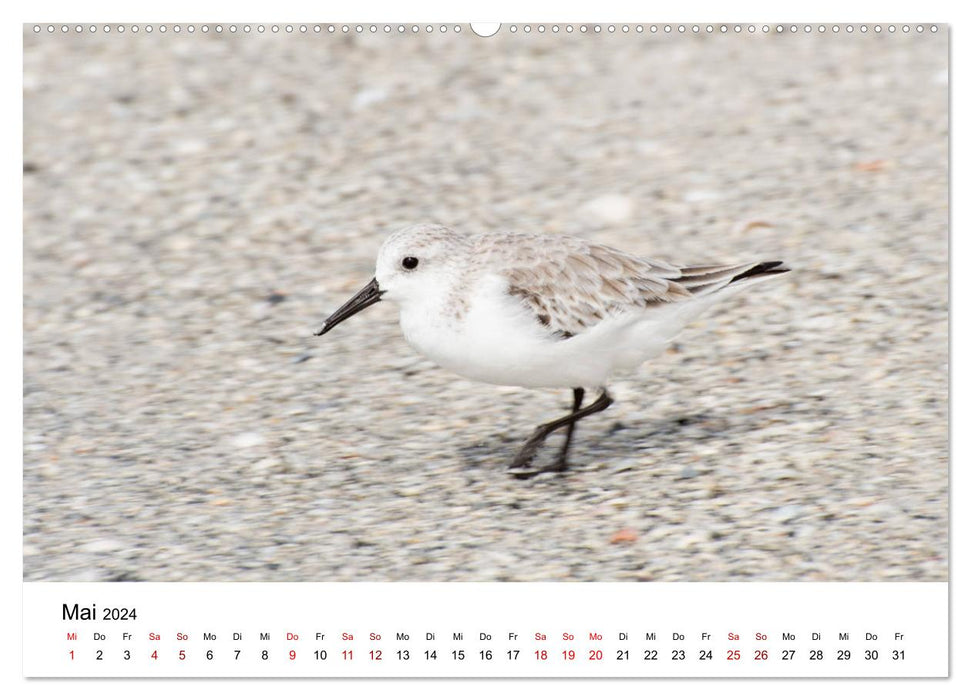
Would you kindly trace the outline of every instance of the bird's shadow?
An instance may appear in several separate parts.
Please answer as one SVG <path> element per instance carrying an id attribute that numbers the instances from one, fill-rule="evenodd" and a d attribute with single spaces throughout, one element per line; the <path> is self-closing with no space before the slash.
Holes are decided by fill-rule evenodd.
<path id="1" fill-rule="evenodd" d="M 713 411 L 694 412 L 643 423 L 629 423 L 617 422 L 596 434 L 587 426 L 579 424 L 571 449 L 570 468 L 558 474 L 566 478 L 572 473 L 596 468 L 598 464 L 618 463 L 645 449 L 660 451 L 676 450 L 686 439 L 696 443 L 717 439 L 723 441 L 739 437 L 752 430 L 753 426 Z M 551 463 L 563 441 L 563 431 L 555 432 L 540 450 L 534 463 L 535 472 L 518 473 L 506 470 L 518 450 L 531 433 L 533 426 L 525 426 L 521 435 L 506 433 L 493 435 L 459 449 L 465 471 L 508 471 L 509 476 L 528 477 L 544 472 L 544 465 Z"/>

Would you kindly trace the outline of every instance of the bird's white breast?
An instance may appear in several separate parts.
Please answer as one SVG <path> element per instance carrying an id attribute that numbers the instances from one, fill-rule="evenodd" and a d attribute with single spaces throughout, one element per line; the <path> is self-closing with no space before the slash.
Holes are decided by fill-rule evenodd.
<path id="1" fill-rule="evenodd" d="M 569 339 L 558 338 L 537 322 L 535 316 L 516 299 L 506 293 L 508 284 L 499 276 L 487 276 L 462 299 L 430 299 L 422 303 L 412 303 L 402 307 L 400 320 L 403 333 L 410 345 L 436 363 L 465 377 L 494 384 L 530 387 L 602 387 L 612 370 L 625 366 L 635 366 L 647 358 L 646 347 L 629 347 L 623 339 L 634 318 L 622 318 L 605 321 L 590 331 Z"/>

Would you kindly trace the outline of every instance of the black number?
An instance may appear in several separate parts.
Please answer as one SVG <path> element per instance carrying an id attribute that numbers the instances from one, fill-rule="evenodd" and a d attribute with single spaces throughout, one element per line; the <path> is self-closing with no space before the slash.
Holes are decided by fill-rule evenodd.
<path id="1" fill-rule="evenodd" d="M 410 654 L 409 650 L 398 650 L 397 653 L 399 660 L 410 660 Z"/>
<path id="2" fill-rule="evenodd" d="M 316 660 L 321 661 L 326 660 L 328 655 L 326 650 L 321 649 L 315 650 L 314 655 Z"/>
<path id="3" fill-rule="evenodd" d="M 644 651 L 644 661 L 654 661 L 658 659 L 658 654 L 657 650 L 649 649 Z"/>
<path id="4" fill-rule="evenodd" d="M 837 655 L 837 660 L 848 660 L 851 658 L 851 654 L 850 650 L 838 650 Z"/>
<path id="5" fill-rule="evenodd" d="M 865 650 L 865 660 L 877 660 L 879 656 L 878 650 Z"/>
<path id="6" fill-rule="evenodd" d="M 679 660 L 685 660 L 685 650 L 672 650 L 672 660 L 678 661 Z"/>
<path id="7" fill-rule="evenodd" d="M 208 650 L 206 654 L 206 656 L 207 660 L 213 660 L 214 655 L 212 650 Z"/>
<path id="8" fill-rule="evenodd" d="M 626 650 L 617 650 L 617 661 L 625 660 L 629 660 L 629 652 Z"/>
<path id="9" fill-rule="evenodd" d="M 810 650 L 810 660 L 823 660 L 823 650 Z"/>
<path id="10" fill-rule="evenodd" d="M 459 660 L 464 660 L 465 657 L 464 650 L 453 650 L 452 653 L 454 659 Z"/>
<path id="11" fill-rule="evenodd" d="M 893 650 L 892 655 L 893 660 L 904 660 L 905 656 L 904 654 L 905 650 Z"/>
<path id="12" fill-rule="evenodd" d="M 129 660 L 131 659 L 131 655 L 130 650 L 125 650 L 124 653 L 124 660 Z"/>
<path id="13" fill-rule="evenodd" d="M 268 650 L 263 650 L 261 656 L 262 659 L 264 660 L 268 660 L 269 654 L 268 655 Z"/>
<path id="14" fill-rule="evenodd" d="M 713 656 L 711 650 L 699 650 L 699 660 L 701 661 L 708 660 L 712 660 Z"/>
<path id="15" fill-rule="evenodd" d="M 507 653 L 508 657 L 510 660 L 514 660 L 518 659 L 519 654 L 521 650 L 515 649 L 517 650 L 508 650 Z"/>
<path id="16" fill-rule="evenodd" d="M 103 654 L 102 650 L 97 650 L 96 653 L 96 660 L 100 661 L 103 660 Z"/>
<path id="17" fill-rule="evenodd" d="M 492 660 L 492 651 L 490 650 L 480 650 L 480 657 L 484 660 Z"/>
<path id="18" fill-rule="evenodd" d="M 437 658 L 437 651 L 433 650 L 430 651 L 426 650 L 425 652 L 426 660 L 436 660 Z"/>
<path id="19" fill-rule="evenodd" d="M 782 659 L 787 661 L 788 660 L 793 660 L 795 656 L 796 651 L 791 649 L 787 649 L 782 651 Z"/>

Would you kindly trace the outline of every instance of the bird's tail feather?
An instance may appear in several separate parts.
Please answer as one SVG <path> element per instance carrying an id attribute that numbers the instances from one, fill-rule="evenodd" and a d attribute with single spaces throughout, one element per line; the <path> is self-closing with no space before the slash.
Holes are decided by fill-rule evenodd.
<path id="1" fill-rule="evenodd" d="M 677 281 L 694 296 L 703 296 L 714 293 L 728 287 L 739 288 L 753 282 L 790 271 L 781 261 L 768 261 L 739 265 L 700 265 L 681 268 L 682 275 Z"/>

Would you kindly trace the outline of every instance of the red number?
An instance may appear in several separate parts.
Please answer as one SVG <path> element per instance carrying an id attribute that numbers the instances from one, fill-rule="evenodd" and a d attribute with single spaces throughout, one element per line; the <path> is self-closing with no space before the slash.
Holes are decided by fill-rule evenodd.
<path id="1" fill-rule="evenodd" d="M 536 650 L 535 655 L 538 660 L 547 660 L 548 656 L 546 650 Z M 72 659 L 73 657 L 73 651 L 72 653 Z"/>
<path id="2" fill-rule="evenodd" d="M 727 655 L 727 660 L 731 661 L 734 660 L 741 660 L 740 650 L 735 650 L 728 650 Z"/>
<path id="3" fill-rule="evenodd" d="M 289 655 L 290 661 L 295 660 L 296 656 L 296 654 L 295 650 L 290 650 Z"/>
<path id="4" fill-rule="evenodd" d="M 575 660 L 575 650 L 565 650 L 561 653 L 563 653 L 564 659 L 570 661 Z"/>
<path id="5" fill-rule="evenodd" d="M 598 661 L 603 659 L 603 655 L 601 650 L 591 650 L 589 654 L 589 660 L 594 661 Z"/>

